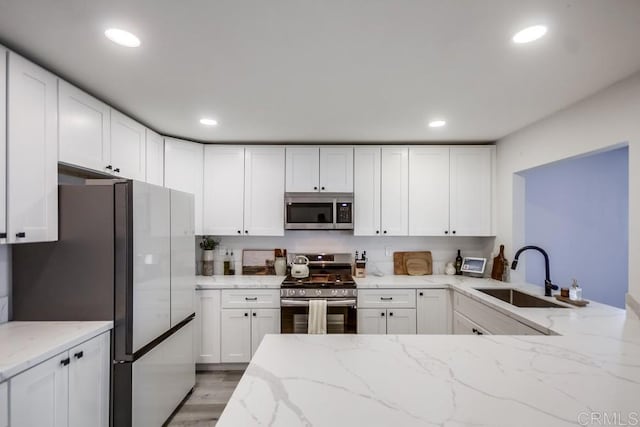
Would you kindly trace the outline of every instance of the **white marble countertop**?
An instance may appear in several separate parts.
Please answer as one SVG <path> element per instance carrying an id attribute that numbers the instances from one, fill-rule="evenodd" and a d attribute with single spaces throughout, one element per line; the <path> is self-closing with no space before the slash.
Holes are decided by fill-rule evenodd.
<path id="1" fill-rule="evenodd" d="M 592 413 L 607 413 L 627 421 L 640 420 L 640 322 L 621 309 L 593 302 L 583 308 L 519 308 L 475 290 L 484 287 L 511 287 L 542 297 L 543 287 L 522 283 L 505 283 L 493 280 L 454 276 L 435 275 L 418 277 L 402 276 L 369 277 L 357 280 L 359 289 L 394 288 L 448 288 L 466 295 L 532 327 L 555 336 L 371 335 L 270 335 L 263 341 L 219 421 L 220 426 L 267 424 L 277 426 L 297 425 L 332 426 L 366 425 L 371 426 L 475 425 L 526 426 L 585 425 Z"/>
<path id="2" fill-rule="evenodd" d="M 108 321 L 48 321 L 26 322 L 20 321 L 18 322 L 10 322 L 0 325 L 0 382 L 4 381 L 17 374 L 56 355 L 74 346 L 111 329 L 114 322 Z"/>
<path id="3" fill-rule="evenodd" d="M 602 337 L 487 336 L 351 335 L 268 335 L 264 339 L 224 411 L 217 425 L 221 427 L 266 425 L 275 426 L 421 426 L 438 425 L 455 426 L 474 425 L 497 426 L 575 426 L 590 420 L 591 414 L 603 412 L 627 421 L 640 414 L 640 337 L 625 340 Z"/>
<path id="4" fill-rule="evenodd" d="M 196 289 L 225 289 L 248 288 L 256 288 L 279 289 L 281 284 L 285 277 L 286 276 L 266 275 L 215 275 L 213 276 L 196 276 Z"/>

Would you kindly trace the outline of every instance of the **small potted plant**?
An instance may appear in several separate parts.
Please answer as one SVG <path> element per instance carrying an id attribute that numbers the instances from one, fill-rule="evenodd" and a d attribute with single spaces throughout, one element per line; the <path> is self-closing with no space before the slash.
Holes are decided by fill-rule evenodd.
<path id="1" fill-rule="evenodd" d="M 214 252 L 215 248 L 219 245 L 219 241 L 210 236 L 204 236 L 201 242 L 200 241 L 200 246 L 203 250 L 203 254 L 202 259 L 203 263 L 202 274 L 205 276 L 212 276 L 214 271 L 214 266 L 213 268 L 214 260 Z"/>

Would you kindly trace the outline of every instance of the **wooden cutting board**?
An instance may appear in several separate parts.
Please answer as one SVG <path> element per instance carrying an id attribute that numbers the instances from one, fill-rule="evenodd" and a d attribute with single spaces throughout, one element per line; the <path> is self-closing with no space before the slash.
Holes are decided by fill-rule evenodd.
<path id="1" fill-rule="evenodd" d="M 504 245 L 500 245 L 500 250 L 498 256 L 495 257 L 493 261 L 493 266 L 491 275 L 492 279 L 502 281 L 505 265 L 506 260 L 504 254 Z"/>
<path id="2" fill-rule="evenodd" d="M 394 252 L 394 274 L 399 275 L 432 275 L 432 256 L 430 251 L 409 251 L 407 252 Z"/>

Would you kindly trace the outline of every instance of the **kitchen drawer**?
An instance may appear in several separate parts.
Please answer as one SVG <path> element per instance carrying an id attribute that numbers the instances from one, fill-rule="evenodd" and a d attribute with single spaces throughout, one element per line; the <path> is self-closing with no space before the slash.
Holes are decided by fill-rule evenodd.
<path id="1" fill-rule="evenodd" d="M 467 335 L 471 334 L 482 335 L 488 335 L 489 332 L 465 316 L 454 310 L 453 317 L 453 333 L 456 335 Z"/>
<path id="2" fill-rule="evenodd" d="M 358 308 L 416 308 L 416 293 L 415 289 L 377 289 L 373 290 L 358 290 Z"/>
<path id="3" fill-rule="evenodd" d="M 493 334 L 500 335 L 538 335 L 542 334 L 541 332 L 505 315 L 490 307 L 457 292 L 454 292 L 454 310 L 465 316 Z"/>
<path id="4" fill-rule="evenodd" d="M 280 289 L 230 289 L 228 290 L 222 290 L 222 308 L 280 308 Z"/>

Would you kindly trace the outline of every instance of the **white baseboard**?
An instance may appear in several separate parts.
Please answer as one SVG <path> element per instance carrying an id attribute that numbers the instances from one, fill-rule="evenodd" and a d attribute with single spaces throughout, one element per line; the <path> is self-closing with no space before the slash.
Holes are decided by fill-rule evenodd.
<path id="1" fill-rule="evenodd" d="M 226 370 L 235 371 L 245 371 L 248 366 L 248 363 L 224 363 L 216 364 L 210 363 L 212 364 L 206 363 L 208 364 L 196 364 L 196 371 L 228 371 Z"/>

